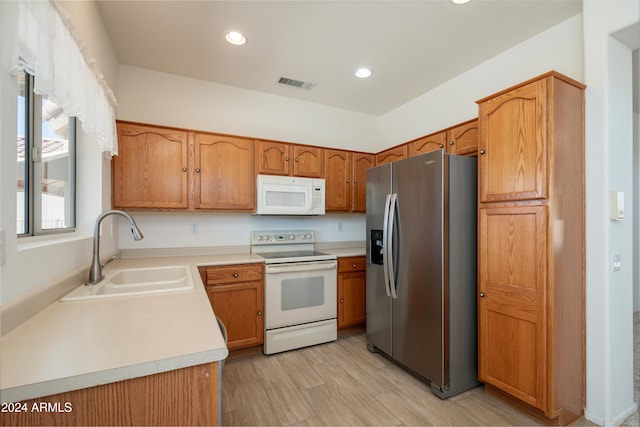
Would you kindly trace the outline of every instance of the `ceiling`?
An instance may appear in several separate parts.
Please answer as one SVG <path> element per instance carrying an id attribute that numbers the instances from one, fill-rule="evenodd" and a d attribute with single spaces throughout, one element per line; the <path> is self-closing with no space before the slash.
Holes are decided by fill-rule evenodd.
<path id="1" fill-rule="evenodd" d="M 464 5 L 457 5 L 448 0 L 424 1 L 98 1 L 98 6 L 120 63 L 297 99 L 373 115 L 382 115 L 511 47 L 581 12 L 582 0 L 474 0 Z M 234 46 L 226 42 L 224 35 L 229 30 L 242 31 L 249 39 L 245 46 Z M 311 90 L 276 84 L 280 76 L 316 84 Z M 355 78 L 354 71 L 363 65 L 373 69 L 373 75 L 366 79 Z"/>

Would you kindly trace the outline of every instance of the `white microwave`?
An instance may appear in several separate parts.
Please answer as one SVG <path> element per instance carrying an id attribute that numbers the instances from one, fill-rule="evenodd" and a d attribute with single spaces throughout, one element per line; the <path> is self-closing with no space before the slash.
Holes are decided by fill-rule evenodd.
<path id="1" fill-rule="evenodd" d="M 264 175 L 257 175 L 257 205 L 256 214 L 261 215 L 321 215 L 325 214 L 325 180 L 323 179 L 282 176 Z"/>

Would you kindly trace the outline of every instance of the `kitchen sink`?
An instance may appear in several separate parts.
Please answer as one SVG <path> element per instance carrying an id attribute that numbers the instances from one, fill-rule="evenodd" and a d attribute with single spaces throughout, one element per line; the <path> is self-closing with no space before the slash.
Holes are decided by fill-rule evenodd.
<path id="1" fill-rule="evenodd" d="M 61 299 L 61 301 L 72 301 L 122 296 L 151 294 L 190 290 L 194 288 L 194 283 L 189 266 L 164 266 L 160 267 L 121 269 L 115 269 L 108 272 L 103 280 L 95 285 L 89 286 L 81 285 Z"/>

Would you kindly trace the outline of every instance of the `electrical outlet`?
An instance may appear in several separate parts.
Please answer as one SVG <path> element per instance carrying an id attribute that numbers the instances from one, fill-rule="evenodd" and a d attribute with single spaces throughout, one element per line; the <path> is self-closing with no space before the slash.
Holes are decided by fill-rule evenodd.
<path id="1" fill-rule="evenodd" d="M 191 224 L 191 228 L 190 228 L 192 237 L 193 236 L 195 236 L 199 234 L 199 224 Z"/>

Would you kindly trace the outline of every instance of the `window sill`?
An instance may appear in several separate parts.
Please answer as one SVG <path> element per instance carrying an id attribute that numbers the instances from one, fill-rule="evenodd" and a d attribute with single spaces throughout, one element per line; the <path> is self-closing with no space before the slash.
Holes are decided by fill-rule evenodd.
<path id="1" fill-rule="evenodd" d="M 62 233 L 47 235 L 23 237 L 17 239 L 17 250 L 20 251 L 28 250 L 78 241 L 88 239 L 92 239 L 93 237 L 92 233 L 82 233 L 75 231 L 77 232 Z"/>

